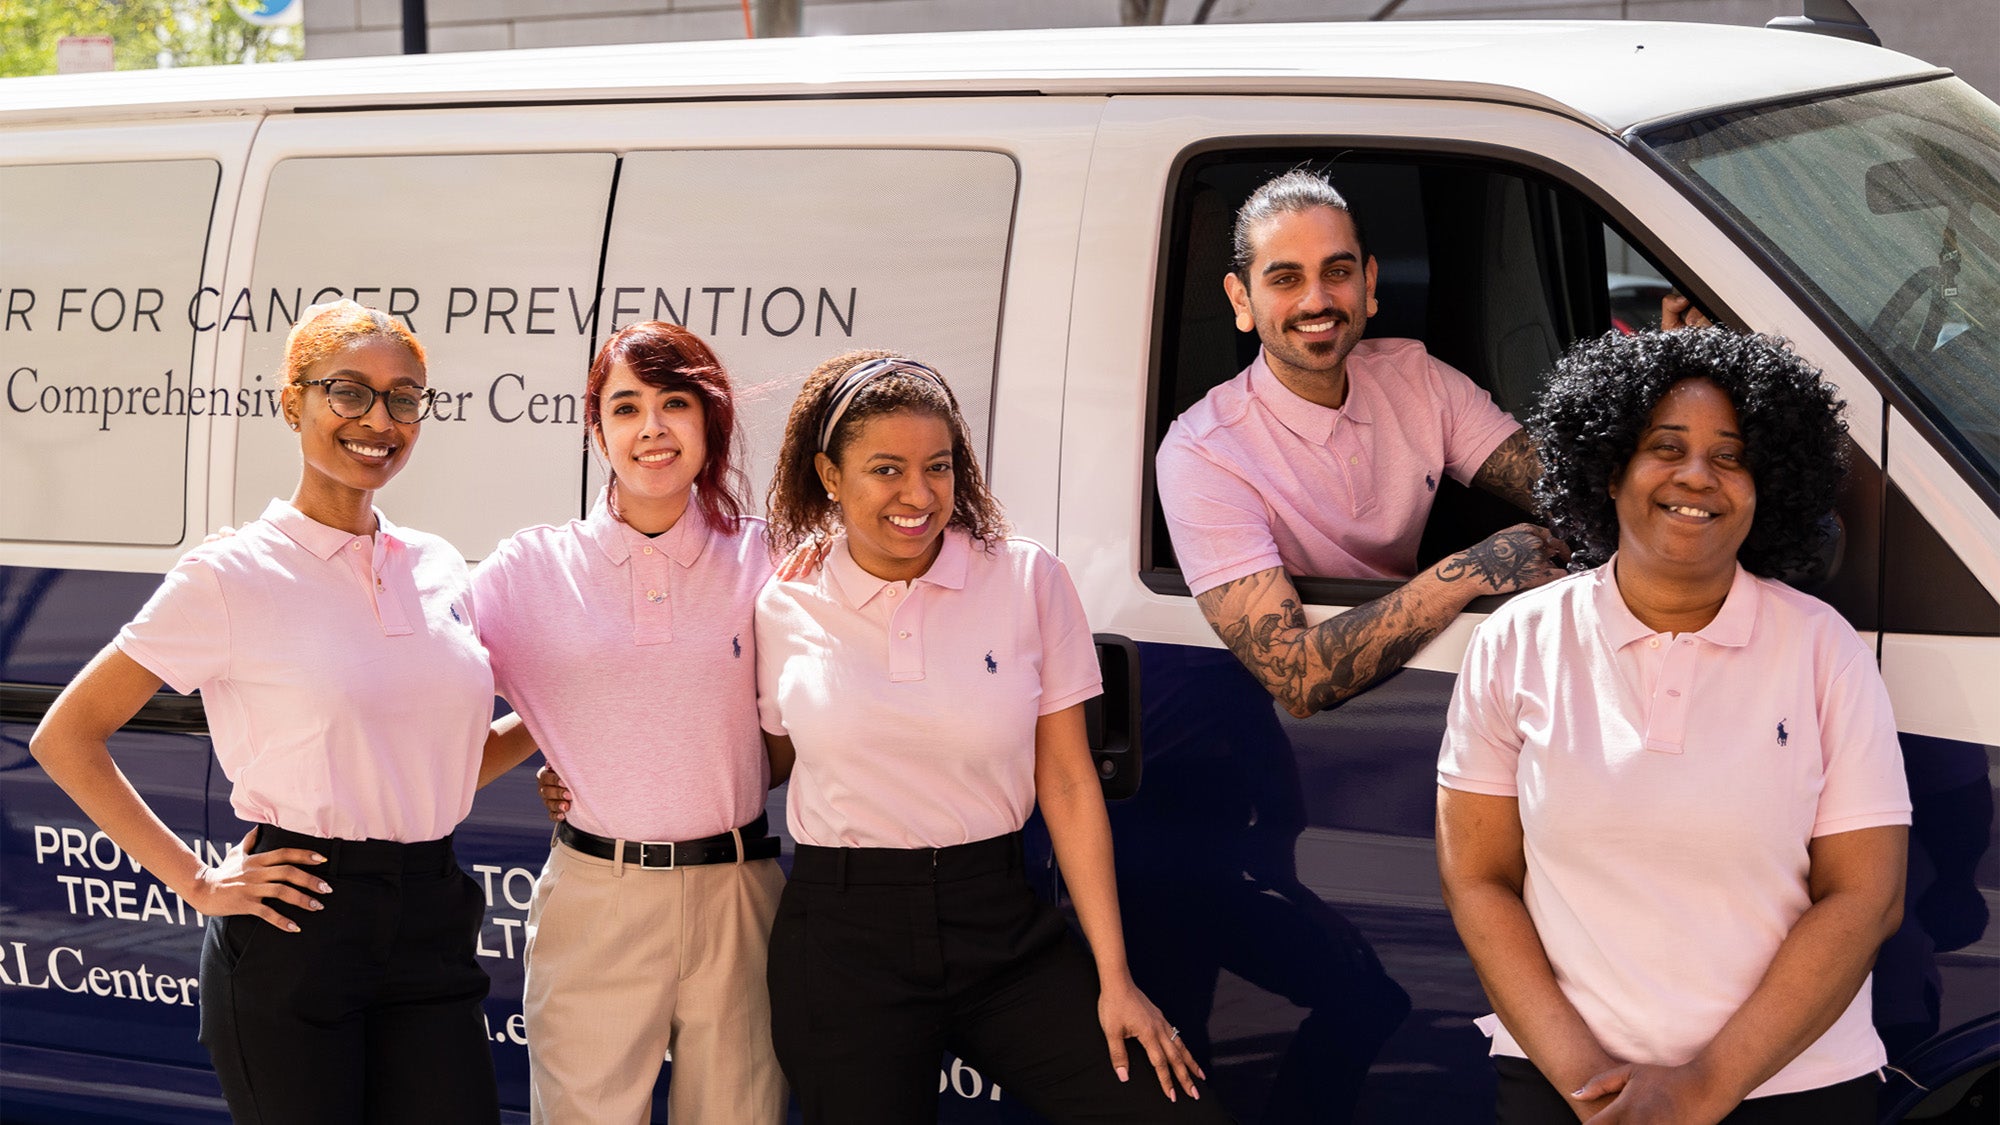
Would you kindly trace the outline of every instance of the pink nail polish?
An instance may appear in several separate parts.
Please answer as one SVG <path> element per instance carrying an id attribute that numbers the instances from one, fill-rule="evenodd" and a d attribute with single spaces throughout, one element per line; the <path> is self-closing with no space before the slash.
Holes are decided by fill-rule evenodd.
<path id="1" fill-rule="evenodd" d="M 1129 1073 L 1127 1067 L 1115 1067 L 1115 1071 L 1121 1083 L 1128 1081 Z"/>

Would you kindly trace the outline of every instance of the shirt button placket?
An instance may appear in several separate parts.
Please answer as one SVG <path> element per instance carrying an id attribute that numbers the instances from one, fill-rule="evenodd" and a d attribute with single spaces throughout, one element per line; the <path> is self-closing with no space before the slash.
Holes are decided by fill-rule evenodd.
<path id="1" fill-rule="evenodd" d="M 633 586 L 633 624 L 635 644 L 657 644 L 671 641 L 673 621 L 667 557 L 651 544 L 643 544 L 630 558 Z"/>

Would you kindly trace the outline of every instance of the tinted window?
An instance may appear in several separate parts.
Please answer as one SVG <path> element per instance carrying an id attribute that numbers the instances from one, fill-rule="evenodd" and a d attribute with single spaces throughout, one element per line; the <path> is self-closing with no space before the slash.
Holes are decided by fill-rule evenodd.
<path id="1" fill-rule="evenodd" d="M 204 257 L 220 169 L 212 160 L 0 167 L 0 376 L 6 383 L 0 419 L 0 479 L 6 482 L 0 509 L 0 539 L 172 545 L 182 539 L 195 332 L 188 305 L 202 283 Z"/>
<path id="2" fill-rule="evenodd" d="M 754 495 L 760 501 L 792 401 L 802 380 L 821 360 L 857 348 L 893 348 L 931 363 L 948 378 L 976 435 L 987 435 L 1003 282 L 1017 177 L 1013 160 L 1001 154 L 969 151 L 782 149 L 641 152 L 625 157 L 605 260 L 606 329 L 653 317 L 680 322 L 709 341 L 738 384 Z"/>
<path id="3" fill-rule="evenodd" d="M 272 496 L 289 495 L 298 473 L 298 443 L 273 409 L 286 332 L 306 304 L 345 296 L 404 318 L 429 351 L 429 385 L 442 395 L 407 466 L 385 491 L 380 504 L 393 521 L 445 536 L 473 559 L 524 525 L 569 519 L 581 513 L 584 462 L 580 398 L 596 329 L 600 256 L 616 161 L 610 153 L 301 158 L 284 161 L 271 173 L 250 283 L 217 295 L 208 314 L 244 353 L 243 384 L 255 409 L 238 421 L 235 519 L 256 519 Z"/>

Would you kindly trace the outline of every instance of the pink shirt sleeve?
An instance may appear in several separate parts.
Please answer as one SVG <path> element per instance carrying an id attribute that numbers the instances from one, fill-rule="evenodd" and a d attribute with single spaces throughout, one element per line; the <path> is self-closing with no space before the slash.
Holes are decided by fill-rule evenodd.
<path id="1" fill-rule="evenodd" d="M 191 555 L 180 560 L 137 615 L 114 639 L 118 648 L 181 695 L 189 694 L 207 683 L 226 677 L 231 649 L 228 612 L 217 575 L 208 564 Z"/>
<path id="2" fill-rule="evenodd" d="M 1197 595 L 1236 579 L 1283 565 L 1271 527 L 1271 515 L 1257 488 L 1243 477 L 1203 455 L 1177 428 L 1163 443 L 1156 457 L 1157 491 L 1168 522 L 1176 557 L 1191 593 Z"/>
<path id="3" fill-rule="evenodd" d="M 753 622 L 757 668 L 757 704 L 761 731 L 776 736 L 788 736 L 778 702 L 779 678 L 787 654 L 782 616 L 772 592 L 783 583 L 774 577 L 759 596 Z"/>
<path id="4" fill-rule="evenodd" d="M 1821 748 L 1825 775 L 1812 831 L 1814 838 L 1861 829 L 1911 823 L 1911 808 L 1898 737 L 1888 693 L 1871 655 L 1864 649 L 1853 656 L 1829 686 L 1820 702 Z"/>
<path id="5" fill-rule="evenodd" d="M 1035 594 L 1044 646 L 1041 669 L 1041 698 L 1037 717 L 1052 714 L 1102 693 L 1102 679 L 1093 636 L 1078 594 L 1064 564 L 1052 554 L 1040 554 Z"/>
<path id="6" fill-rule="evenodd" d="M 511 635 L 507 627 L 511 619 L 508 612 L 506 560 L 510 554 L 510 541 L 502 541 L 488 557 L 472 570 L 464 599 L 469 611 L 469 622 L 485 647 L 495 676 L 495 693 L 503 698 L 510 698 L 509 683 L 505 670 L 511 663 Z"/>
<path id="7" fill-rule="evenodd" d="M 1456 369 L 1428 355 L 1433 375 L 1439 381 L 1441 398 L 1444 404 L 1445 467 L 1448 475 L 1462 484 L 1468 484 L 1499 445 L 1521 427 L 1514 418 L 1495 403 L 1489 393 Z"/>
<path id="8" fill-rule="evenodd" d="M 1453 690 L 1438 766 L 1438 785 L 1459 791 L 1506 797 L 1518 796 L 1517 771 L 1523 738 L 1514 724 L 1514 710 L 1507 702 L 1513 693 L 1499 682 L 1500 647 L 1516 639 L 1482 625 L 1474 634 Z"/>

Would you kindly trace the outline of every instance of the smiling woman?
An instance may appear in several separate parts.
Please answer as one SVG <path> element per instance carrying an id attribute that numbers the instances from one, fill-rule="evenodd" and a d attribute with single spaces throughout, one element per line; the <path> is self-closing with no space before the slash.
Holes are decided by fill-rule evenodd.
<path id="1" fill-rule="evenodd" d="M 785 1113 L 785 1087 L 771 1050 L 764 953 L 782 879 L 762 809 L 773 776 L 757 726 L 752 620 L 755 598 L 772 569 L 761 521 L 742 516 L 741 475 L 734 465 L 736 403 L 724 367 L 706 343 L 680 325 L 652 320 L 621 328 L 604 343 L 585 380 L 586 440 L 610 471 L 604 495 L 583 520 L 526 528 L 500 543 L 473 575 L 474 596 L 498 691 L 515 711 L 494 724 L 480 773 L 483 785 L 540 750 L 554 766 L 549 785 L 566 796 L 551 813 L 561 819 L 530 906 L 523 1011 L 530 1051 L 530 1099 L 535 1120 L 637 1125 L 652 1120 L 652 1098 L 664 1057 L 672 1056 L 668 1113 L 679 1125 L 776 1125 Z"/>
<path id="2" fill-rule="evenodd" d="M 955 395 L 931 366 L 887 352 L 852 352 L 827 361 L 808 378 L 789 418 L 768 505 L 781 549 L 809 540 L 828 543 L 818 572 L 770 583 L 757 601 L 759 708 L 775 760 L 794 763 L 787 819 L 798 850 L 770 937 L 773 1044 L 810 1125 L 835 1122 L 919 1122 L 935 1118 L 939 1052 L 950 1048 L 1046 1118 L 1111 1122 L 1218 1121 L 1227 1115 L 1201 1098 L 1200 1073 L 1179 1033 L 1134 983 L 1125 958 L 1105 805 L 1085 736 L 1082 703 L 1102 691 L 1092 634 L 1064 565 L 1040 545 L 1013 537 L 981 476 Z M 1023 868 L 1020 829 L 1040 809 L 1089 947 L 1071 939 L 1061 916 L 1031 893 Z M 1131 1068 L 1150 1062 L 1154 1076 L 1132 1079 Z"/>
<path id="3" fill-rule="evenodd" d="M 474 953 L 485 895 L 457 865 L 451 834 L 469 810 L 494 687 L 487 656 L 476 637 L 463 558 L 442 539 L 391 525 L 372 499 L 407 463 L 429 401 L 423 348 L 396 319 L 345 300 L 305 310 L 287 341 L 280 404 L 301 448 L 301 478 L 289 502 L 273 500 L 259 520 L 186 554 L 140 613 L 62 694 L 30 744 L 49 773 L 125 852 L 208 918 L 200 965 L 201 1033 L 235 1119 L 310 1122 L 492 1122 L 499 1113 L 481 1007 L 489 982 Z M 184 694 L 200 689 L 217 759 L 232 784 L 231 805 L 251 829 L 220 863 L 206 865 L 146 807 L 110 757 L 106 740 L 165 684 Z M 328 1066 L 351 1080 L 326 1084 Z"/>
<path id="4" fill-rule="evenodd" d="M 1499 1079 L 1499 1119 L 1555 1124 L 1587 1117 L 1785 1123 L 1872 1122 L 1884 1048 L 1871 1024 L 1867 979 L 1877 948 L 1900 921 L 1910 805 L 1889 701 L 1871 651 L 1830 607 L 1773 579 L 1814 559 L 1842 472 L 1840 404 L 1820 374 L 1782 344 L 1713 327 L 1600 338 L 1577 346 L 1560 363 L 1535 424 L 1546 471 L 1537 492 L 1577 558 L 1601 565 L 1515 599 L 1477 629 L 1455 690 L 1439 764 L 1438 843 L 1445 898 L 1496 1013 L 1486 1021 Z"/>

